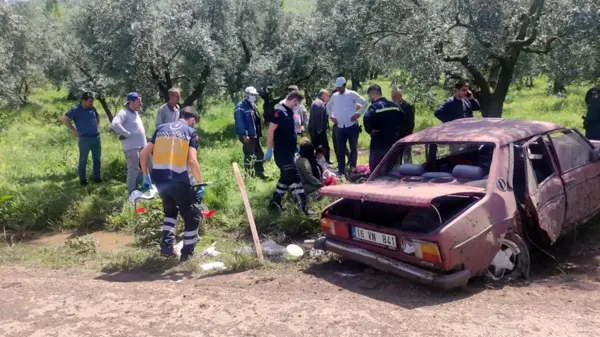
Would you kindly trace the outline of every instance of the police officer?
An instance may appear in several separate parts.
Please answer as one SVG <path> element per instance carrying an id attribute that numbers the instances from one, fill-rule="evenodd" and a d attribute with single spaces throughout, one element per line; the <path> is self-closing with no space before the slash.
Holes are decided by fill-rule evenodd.
<path id="1" fill-rule="evenodd" d="M 586 138 L 593 140 L 600 140 L 600 85 L 591 89 L 587 92 L 585 97 L 585 101 L 587 108 L 587 113 L 584 119 L 584 126 L 586 133 Z"/>
<path id="2" fill-rule="evenodd" d="M 197 157 L 198 139 L 197 133 L 194 127 L 198 117 L 193 108 L 188 106 L 180 112 L 180 119 L 174 122 L 162 124 L 158 127 L 149 143 L 145 146 L 140 155 L 140 160 L 143 177 L 143 187 L 148 188 L 155 183 L 163 203 L 164 217 L 160 246 L 162 256 L 174 256 L 173 248 L 178 212 L 182 216 L 184 223 L 183 245 L 180 260 L 185 262 L 193 255 L 198 237 L 198 231 L 201 219 L 201 212 L 196 204 L 205 194 L 204 188 L 194 191 L 188 173 L 188 168 L 197 183 L 202 183 L 202 176 Z M 152 179 L 148 173 L 148 157 L 154 152 L 153 158 Z"/>
<path id="3" fill-rule="evenodd" d="M 308 208 L 307 199 L 295 162 L 295 157 L 297 146 L 297 135 L 294 131 L 295 124 L 294 119 L 294 108 L 301 104 L 303 97 L 298 91 L 292 91 L 288 95 L 283 103 L 279 105 L 275 111 L 268 130 L 267 141 L 267 148 L 265 160 L 270 160 L 274 153 L 276 164 L 280 170 L 280 176 L 269 207 L 273 210 L 282 210 L 282 198 L 288 190 L 292 193 L 300 208 L 305 214 L 310 215 L 314 214 Z"/>
<path id="4" fill-rule="evenodd" d="M 257 90 L 253 87 L 247 87 L 244 92 L 244 99 L 235 106 L 234 115 L 236 132 L 241 143 L 244 156 L 244 167 L 248 172 L 250 169 L 252 156 L 255 158 L 254 165 L 254 172 L 256 176 L 262 179 L 266 179 L 264 172 L 263 164 L 264 154 L 260 144 L 260 138 L 262 135 L 262 124 L 260 114 L 255 104 L 258 96 Z"/>
<path id="5" fill-rule="evenodd" d="M 405 118 L 398 105 L 387 100 L 382 94 L 382 88 L 378 85 L 373 85 L 368 88 L 367 92 L 371 105 L 364 117 L 364 123 L 365 129 L 371 136 L 369 163 L 372 172 L 385 155 L 399 138 Z"/>

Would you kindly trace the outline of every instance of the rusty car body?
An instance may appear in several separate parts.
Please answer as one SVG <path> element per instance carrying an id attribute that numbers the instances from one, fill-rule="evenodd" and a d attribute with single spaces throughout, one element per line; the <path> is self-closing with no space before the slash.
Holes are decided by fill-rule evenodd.
<path id="1" fill-rule="evenodd" d="M 339 198 L 322 211 L 321 228 L 324 234 L 315 243 L 315 248 L 327 250 L 385 271 L 445 289 L 463 286 L 474 276 L 485 275 L 495 280 L 528 276 L 530 266 L 530 246 L 549 247 L 562 235 L 600 212 L 600 151 L 596 142 L 591 142 L 575 130 L 545 122 L 484 118 L 469 118 L 446 123 L 405 137 L 393 146 L 365 183 L 322 187 L 320 194 Z"/>

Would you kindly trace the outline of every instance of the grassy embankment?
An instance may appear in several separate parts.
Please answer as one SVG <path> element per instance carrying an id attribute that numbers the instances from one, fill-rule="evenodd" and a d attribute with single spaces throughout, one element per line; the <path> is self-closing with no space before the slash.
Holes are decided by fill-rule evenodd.
<path id="1" fill-rule="evenodd" d="M 82 233 L 98 230 L 123 231 L 134 235 L 136 247 L 123 254 L 69 254 L 69 250 L 46 248 L 39 254 L 22 254 L 36 249 L 21 244 L 6 245 L 12 241 L 9 234 L 0 241 L 0 262 L 19 259 L 34 263 L 53 265 L 87 262 L 118 269 L 147 264 L 151 261 L 158 261 L 154 249 L 147 250 L 157 237 L 162 217 L 159 201 L 153 202 L 148 212 L 142 215 L 134 215 L 126 200 L 124 157 L 114 133 L 110 132 L 107 119 L 102 115 L 102 164 L 103 184 L 80 187 L 76 175 L 78 157 L 76 140 L 57 119 L 76 102 L 64 101 L 65 92 L 43 91 L 33 97 L 34 103 L 19 111 L 3 110 L 0 126 L 0 196 L 10 196 L 9 200 L 0 201 L 0 223 L 7 233 L 72 230 Z M 200 249 L 217 240 L 225 251 L 232 250 L 234 246 L 247 242 L 248 227 L 246 217 L 232 169 L 232 162 L 242 163 L 241 147 L 234 134 L 232 104 L 214 101 L 199 124 L 200 145 L 199 158 L 205 180 L 214 181 L 215 185 L 209 188 L 205 201 L 217 214 L 205 224 L 206 232 L 199 244 Z M 543 81 L 538 80 L 535 88 L 511 91 L 506 104 L 504 117 L 550 121 L 573 127 L 580 127 L 585 108 L 583 98 L 586 88 L 580 87 L 569 88 L 568 98 L 547 96 Z M 274 163 L 268 163 L 266 173 L 273 178 L 268 183 L 246 178 L 246 185 L 259 229 L 263 233 L 285 232 L 296 236 L 318 231 L 318 217 L 308 218 L 299 214 L 292 206 L 279 216 L 274 216 L 265 210 L 279 172 Z M 416 129 L 420 130 L 437 124 L 431 108 L 417 104 Z M 143 114 L 148 136 L 154 129 L 154 115 L 157 107 L 148 107 Z M 361 148 L 368 148 L 369 136 L 362 132 L 359 144 Z M 389 97 L 390 82 L 377 80 Z M 229 265 L 246 265 L 252 261 L 239 261 L 232 257 Z M 360 157 L 360 163 L 367 163 L 367 153 Z M 440 93 L 440 101 L 447 95 Z M 91 175 L 91 161 L 87 169 Z"/>

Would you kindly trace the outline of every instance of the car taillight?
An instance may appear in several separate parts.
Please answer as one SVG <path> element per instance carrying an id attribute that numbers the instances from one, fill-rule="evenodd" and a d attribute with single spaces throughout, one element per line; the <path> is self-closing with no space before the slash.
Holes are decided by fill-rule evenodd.
<path id="1" fill-rule="evenodd" d="M 405 254 L 412 255 L 424 261 L 437 264 L 441 263 L 441 257 L 438 245 L 435 243 L 417 240 L 402 238 L 401 243 L 401 248 Z"/>
<path id="2" fill-rule="evenodd" d="M 330 234 L 347 240 L 350 236 L 348 226 L 348 224 L 336 221 L 332 219 L 326 218 L 321 218 L 321 228 L 324 233 Z"/>

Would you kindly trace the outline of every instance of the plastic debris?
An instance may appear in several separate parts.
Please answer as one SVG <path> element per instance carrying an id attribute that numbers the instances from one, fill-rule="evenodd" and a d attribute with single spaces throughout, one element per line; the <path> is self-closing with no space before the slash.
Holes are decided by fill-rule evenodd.
<path id="1" fill-rule="evenodd" d="M 175 245 L 174 245 L 173 249 L 176 256 L 179 257 L 181 256 L 181 251 L 183 247 L 183 240 L 181 240 Z"/>
<path id="2" fill-rule="evenodd" d="M 217 256 L 221 254 L 220 252 L 216 251 L 215 245 L 216 247 L 216 242 L 213 242 L 213 244 L 207 248 L 203 251 L 202 250 L 201 256 Z"/>
<path id="3" fill-rule="evenodd" d="M 286 247 L 286 250 L 288 259 L 294 260 L 299 258 L 303 256 L 305 254 L 304 253 L 303 249 L 299 246 L 294 244 L 291 244 Z"/>
<path id="4" fill-rule="evenodd" d="M 308 244 L 314 244 L 315 242 L 315 240 L 313 239 L 308 239 L 303 241 L 305 242 L 303 243 Z"/>
<path id="5" fill-rule="evenodd" d="M 287 237 L 285 233 L 281 233 L 279 234 L 278 234 L 275 240 L 275 241 L 277 244 L 281 244 L 284 243 Z"/>
<path id="6" fill-rule="evenodd" d="M 237 248 L 235 251 L 236 254 L 241 255 L 248 254 L 252 254 L 254 253 L 254 249 L 252 247 L 248 246 L 244 246 Z"/>
<path id="7" fill-rule="evenodd" d="M 206 263 L 201 265 L 201 267 L 203 271 L 222 270 L 226 269 L 225 264 L 222 262 L 209 262 L 211 263 Z"/>
<path id="8" fill-rule="evenodd" d="M 316 258 L 321 256 L 325 253 L 324 252 L 323 250 L 315 249 L 314 248 L 310 250 L 309 255 L 310 258 Z"/>
<path id="9" fill-rule="evenodd" d="M 282 246 L 271 240 L 267 240 L 261 244 L 262 246 L 263 254 L 267 257 L 273 259 L 284 257 L 286 253 L 286 249 Z"/>

